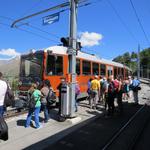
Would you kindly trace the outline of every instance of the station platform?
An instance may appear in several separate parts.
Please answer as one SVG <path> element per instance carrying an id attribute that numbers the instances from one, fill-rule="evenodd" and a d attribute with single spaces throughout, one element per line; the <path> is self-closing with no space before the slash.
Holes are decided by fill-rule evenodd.
<path id="1" fill-rule="evenodd" d="M 42 126 L 42 128 L 38 129 L 36 129 L 33 127 L 26 128 L 24 127 L 27 115 L 27 114 L 22 115 L 17 117 L 10 118 L 5 121 L 7 122 L 9 129 L 9 139 L 8 141 L 4 141 L 0 140 L 0 150 L 13 150 L 19 150 L 24 149 L 27 147 L 45 139 L 50 137 L 50 139 L 45 141 L 44 144 L 43 144 L 38 147 L 34 148 L 35 149 L 44 149 L 46 145 L 52 144 L 61 138 L 86 124 L 102 114 L 102 111 L 94 111 L 88 108 L 87 101 L 85 102 L 81 102 L 80 107 L 79 105 L 79 110 L 76 114 L 77 117 L 73 119 L 68 119 L 64 122 L 61 122 L 57 121 L 57 110 L 53 109 L 50 113 L 50 119 L 48 123 L 44 123 L 43 121 L 44 117 L 44 113 L 42 111 L 40 114 L 40 122 Z M 32 120 L 33 124 L 34 126 L 34 120 L 33 122 Z"/>
<path id="2" fill-rule="evenodd" d="M 30 150 L 35 149 L 33 150 L 53 149 L 51 150 L 60 149 L 76 149 L 74 150 L 86 148 L 86 150 L 91 149 L 97 149 L 101 147 L 108 139 L 111 135 L 113 130 L 117 127 L 118 128 L 122 124 L 142 105 L 150 101 L 150 94 L 149 96 L 150 87 L 148 86 L 142 85 L 142 89 L 139 93 L 140 105 L 135 107 L 133 104 L 133 100 L 124 101 L 125 114 L 124 117 L 118 116 L 117 114 L 112 118 L 105 118 L 106 111 L 104 110 L 104 106 L 100 104 L 98 110 L 94 110 L 89 108 L 87 101 L 81 101 L 79 106 L 79 110 L 76 114 L 78 118 L 74 121 L 68 119 L 64 122 L 57 122 L 57 110 L 51 110 L 50 117 L 51 118 L 48 123 L 43 123 L 43 112 L 40 113 L 40 121 L 43 127 L 39 129 L 36 129 L 32 127 L 28 128 L 24 127 L 27 114 L 26 114 L 6 120 L 9 128 L 9 141 L 0 141 L 0 150 Z M 34 125 L 34 120 L 33 123 Z"/>

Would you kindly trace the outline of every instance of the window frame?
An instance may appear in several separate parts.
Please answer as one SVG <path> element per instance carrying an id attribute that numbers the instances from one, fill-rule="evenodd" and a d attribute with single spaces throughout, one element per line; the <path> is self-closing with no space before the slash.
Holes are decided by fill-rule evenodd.
<path id="1" fill-rule="evenodd" d="M 47 54 L 46 61 L 46 67 L 45 72 L 47 76 L 63 76 L 64 74 L 64 59 L 63 55 L 51 54 Z M 57 57 L 61 57 L 62 59 L 62 74 L 57 74 L 59 73 L 55 74 L 48 74 L 48 69 L 47 71 L 48 65 L 48 57 L 50 56 Z M 55 67 L 56 65 L 56 60 L 55 62 Z M 56 70 L 56 67 L 55 68 Z"/>
<path id="2" fill-rule="evenodd" d="M 107 72 L 106 74 L 106 69 L 107 65 L 106 64 L 102 64 L 101 62 L 100 67 L 100 75 L 102 76 L 106 76 Z M 102 66 L 105 66 L 105 74 L 101 74 L 102 72 Z M 103 67 L 103 69 L 104 69 L 104 68 Z"/>
<path id="3" fill-rule="evenodd" d="M 92 74 L 95 75 L 99 75 L 99 63 L 97 62 L 92 62 Z M 96 69 L 98 70 L 98 74 L 94 74 L 94 68 L 95 70 L 94 65 L 97 65 L 97 68 Z"/>
<path id="4" fill-rule="evenodd" d="M 88 75 L 91 76 L 92 75 L 91 70 L 91 61 L 86 60 L 82 60 L 82 75 Z M 89 74 L 85 73 L 87 74 L 84 73 L 84 68 L 83 70 L 84 64 L 83 66 L 84 62 L 86 62 L 90 64 L 89 67 L 90 65 L 89 72 L 90 70 Z"/>

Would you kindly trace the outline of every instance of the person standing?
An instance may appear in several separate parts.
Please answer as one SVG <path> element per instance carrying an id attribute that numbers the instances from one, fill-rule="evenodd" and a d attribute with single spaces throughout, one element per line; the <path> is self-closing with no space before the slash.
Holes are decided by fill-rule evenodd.
<path id="1" fill-rule="evenodd" d="M 92 100 L 90 108 L 91 107 L 92 109 L 92 106 L 95 110 L 97 107 L 97 103 L 99 99 L 100 91 L 100 83 L 98 79 L 98 78 L 97 74 L 94 78 L 95 79 L 91 81 L 91 92 L 92 98 L 91 102 Z M 93 105 L 94 103 L 94 107 Z"/>
<path id="2" fill-rule="evenodd" d="M 4 112 L 4 101 L 7 90 L 7 83 L 4 81 L 2 79 L 3 74 L 0 72 L 0 116 L 3 116 Z"/>
<path id="3" fill-rule="evenodd" d="M 132 80 L 131 76 L 128 76 L 129 86 L 129 98 L 133 97 L 132 96 Z"/>
<path id="4" fill-rule="evenodd" d="M 50 90 L 52 90 L 51 87 L 51 85 L 49 80 L 44 80 L 43 82 L 43 86 L 41 90 L 42 97 L 41 100 L 41 105 L 43 109 L 44 113 L 44 122 L 47 123 L 49 119 L 48 107 L 47 98 L 49 93 L 50 95 Z"/>
<path id="5" fill-rule="evenodd" d="M 29 109 L 26 121 L 25 127 L 28 128 L 30 125 L 31 120 L 32 116 L 32 115 L 34 112 L 35 126 L 37 130 L 38 128 L 42 127 L 39 122 L 39 114 L 41 106 L 41 100 L 40 102 L 41 98 L 41 93 L 37 88 L 37 86 L 34 82 L 34 84 L 32 84 L 30 90 L 29 89 L 30 99 L 31 99 L 35 101 L 35 107 L 33 108 L 29 108 Z"/>
<path id="6" fill-rule="evenodd" d="M 76 81 L 75 90 L 75 112 L 79 111 L 78 110 L 78 103 L 77 98 L 80 93 L 80 88 L 78 82 L 79 81 Z"/>
<path id="7" fill-rule="evenodd" d="M 136 104 L 138 104 L 139 101 L 138 96 L 138 88 L 140 84 L 140 81 L 137 79 L 133 77 L 132 84 L 133 95 L 135 103 Z"/>
<path id="8" fill-rule="evenodd" d="M 102 103 L 106 104 L 105 103 L 106 101 L 105 97 L 108 86 L 108 83 L 106 77 L 103 77 L 100 83 L 101 89 L 101 99 Z"/>
<path id="9" fill-rule="evenodd" d="M 123 106 L 122 101 L 123 87 L 123 83 L 121 82 L 123 82 L 121 77 L 118 77 L 119 86 L 117 96 L 117 102 L 120 115 L 124 114 L 123 113 Z"/>
<path id="10" fill-rule="evenodd" d="M 87 92 L 88 96 L 87 99 L 89 102 L 90 107 L 91 105 L 91 83 L 92 79 L 91 77 L 88 81 L 87 85 L 88 87 Z"/>
<path id="11" fill-rule="evenodd" d="M 64 76 L 63 78 L 62 76 L 61 81 L 57 88 L 59 91 L 59 95 L 58 108 L 58 115 L 62 116 L 61 115 L 61 96 L 62 88 L 68 87 L 67 86 L 66 78 Z"/>
<path id="12" fill-rule="evenodd" d="M 108 106 L 108 116 L 111 115 L 113 115 L 114 111 L 114 104 L 115 92 L 115 88 L 113 80 L 114 82 L 113 77 L 114 76 L 110 76 L 108 80 L 108 96 L 107 100 Z"/>

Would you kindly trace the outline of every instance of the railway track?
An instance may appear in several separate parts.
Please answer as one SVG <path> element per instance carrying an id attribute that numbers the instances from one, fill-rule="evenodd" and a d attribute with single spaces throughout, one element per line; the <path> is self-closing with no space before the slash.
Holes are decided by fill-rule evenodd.
<path id="1" fill-rule="evenodd" d="M 150 110 L 149 106 L 145 105 L 143 105 L 123 126 L 115 133 L 103 147 L 102 150 L 130 150 L 134 149 L 134 148 L 139 140 L 141 135 L 144 131 L 144 130 L 147 125 L 147 124 L 150 120 Z"/>
<path id="2" fill-rule="evenodd" d="M 9 110 L 4 114 L 4 118 L 7 119 L 14 117 L 16 117 L 20 115 L 26 114 L 28 111 L 26 110 L 21 110 L 19 113 L 17 109 L 11 109 L 13 110 Z"/>

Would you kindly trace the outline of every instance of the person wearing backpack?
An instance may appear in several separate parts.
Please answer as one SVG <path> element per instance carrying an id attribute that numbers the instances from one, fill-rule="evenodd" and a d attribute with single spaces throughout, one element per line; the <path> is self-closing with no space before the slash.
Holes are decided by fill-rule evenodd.
<path id="1" fill-rule="evenodd" d="M 133 77 L 132 83 L 132 87 L 134 100 L 136 105 L 138 105 L 139 100 L 138 97 L 138 90 L 142 89 L 138 87 L 140 87 L 140 81 L 137 79 Z"/>
<path id="2" fill-rule="evenodd" d="M 115 88 L 113 80 L 113 76 L 110 76 L 108 79 L 108 94 L 107 98 L 108 110 L 108 115 L 107 113 L 108 116 L 113 115 L 114 111 L 114 104 L 115 92 Z"/>
<path id="3" fill-rule="evenodd" d="M 129 98 L 131 98 L 133 94 L 132 91 L 132 80 L 131 76 L 128 76 L 129 88 Z"/>
<path id="4" fill-rule="evenodd" d="M 97 109 L 97 103 L 99 99 L 100 91 L 100 83 L 98 79 L 98 77 L 99 76 L 95 75 L 93 80 L 91 82 L 91 98 L 92 96 L 91 101 L 92 101 L 91 104 L 90 108 Z"/>
<path id="5" fill-rule="evenodd" d="M 129 81 L 128 80 L 124 80 L 123 87 L 123 93 L 124 91 L 123 98 L 124 100 L 128 100 L 129 98 Z"/>
<path id="6" fill-rule="evenodd" d="M 47 123 L 49 119 L 48 106 L 47 100 L 50 90 L 49 92 L 51 85 L 49 80 L 44 80 L 43 82 L 43 86 L 41 90 L 42 97 L 41 100 L 41 106 L 44 112 L 44 122 Z"/>
<path id="7" fill-rule="evenodd" d="M 119 81 L 117 77 L 114 81 L 113 79 L 114 87 L 114 97 L 117 98 L 119 87 Z"/>
<path id="8" fill-rule="evenodd" d="M 4 101 L 7 90 L 7 83 L 4 81 L 2 79 L 3 74 L 0 72 L 0 116 L 3 116 L 4 112 Z"/>
<path id="9" fill-rule="evenodd" d="M 122 77 L 117 77 L 118 82 L 119 84 L 117 96 L 117 102 L 120 116 L 121 115 L 123 114 L 123 108 L 122 101 L 123 87 L 123 82 Z"/>
<path id="10" fill-rule="evenodd" d="M 29 108 L 27 117 L 25 126 L 27 129 L 30 125 L 31 120 L 32 116 L 33 112 L 34 113 L 35 127 L 37 129 L 42 127 L 39 122 L 39 116 L 41 105 L 41 92 L 37 89 L 37 85 L 35 84 L 36 83 L 32 84 L 30 89 L 29 91 L 30 97 L 29 104 Z"/>
<path id="11" fill-rule="evenodd" d="M 106 103 L 106 98 L 105 97 L 108 86 L 108 83 L 106 77 L 103 77 L 100 81 L 100 86 L 101 84 L 100 88 L 101 86 L 101 99 L 103 103 Z"/>

